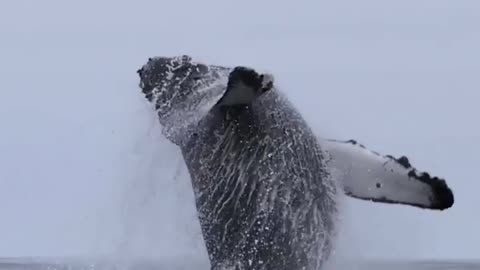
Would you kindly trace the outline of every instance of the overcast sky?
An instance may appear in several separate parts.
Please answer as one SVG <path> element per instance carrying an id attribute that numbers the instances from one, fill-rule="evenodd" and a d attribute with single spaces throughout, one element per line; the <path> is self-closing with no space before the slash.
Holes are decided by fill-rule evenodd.
<path id="1" fill-rule="evenodd" d="M 480 258 L 479 180 L 477 172 L 480 149 L 480 89 L 480 2 L 435 0 L 413 1 L 295 1 L 112 1 L 14 0 L 0 3 L 0 256 L 77 256 L 126 253 L 144 256 L 199 255 L 203 249 L 193 206 L 193 196 L 177 149 L 160 136 L 156 120 L 140 93 L 136 71 L 150 56 L 188 54 L 207 63 L 227 65 L 246 65 L 272 72 L 279 87 L 287 94 L 309 122 L 324 136 L 340 139 L 356 139 L 370 148 L 386 154 L 407 155 L 418 168 L 446 178 L 456 197 L 454 208 L 444 212 L 426 211 L 410 207 L 375 204 L 351 199 L 346 199 L 338 251 L 339 256 L 406 258 Z"/>

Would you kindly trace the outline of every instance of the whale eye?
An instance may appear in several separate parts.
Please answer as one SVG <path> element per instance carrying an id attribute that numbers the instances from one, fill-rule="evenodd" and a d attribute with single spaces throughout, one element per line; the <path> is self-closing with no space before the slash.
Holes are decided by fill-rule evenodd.
<path id="1" fill-rule="evenodd" d="M 262 89 L 262 92 L 266 92 L 272 89 L 273 88 L 273 84 L 272 82 L 268 82 Z"/>
<path id="2" fill-rule="evenodd" d="M 381 186 L 381 183 L 376 183 L 376 188 L 381 188 L 382 184 Z"/>

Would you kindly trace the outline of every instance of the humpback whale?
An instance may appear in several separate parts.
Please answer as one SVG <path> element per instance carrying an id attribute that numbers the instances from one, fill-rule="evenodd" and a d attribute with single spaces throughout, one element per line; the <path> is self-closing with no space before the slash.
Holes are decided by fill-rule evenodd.
<path id="1" fill-rule="evenodd" d="M 334 242 L 337 211 L 337 197 L 341 192 L 355 198 L 380 202 L 405 204 L 428 209 L 447 209 L 453 205 L 453 194 L 444 180 L 419 171 L 411 166 L 407 158 L 402 157 L 398 159 L 371 151 L 354 141 L 343 141 L 323 139 L 315 134 L 296 108 L 276 86 L 272 75 L 259 73 L 253 69 L 240 66 L 232 68 L 205 64 L 193 61 L 191 57 L 184 55 L 173 57 L 152 57 L 138 72 L 140 79 L 140 87 L 148 101 L 153 105 L 165 137 L 180 148 L 190 175 L 202 232 L 212 269 L 318 270 L 328 257 Z"/>

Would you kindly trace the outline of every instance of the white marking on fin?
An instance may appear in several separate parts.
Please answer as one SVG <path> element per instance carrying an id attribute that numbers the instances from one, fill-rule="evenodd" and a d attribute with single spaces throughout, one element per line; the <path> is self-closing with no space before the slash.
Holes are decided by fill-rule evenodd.
<path id="1" fill-rule="evenodd" d="M 351 197 L 379 202 L 403 204 L 415 206 L 422 208 L 435 209 L 442 210 L 451 207 L 453 203 L 453 194 L 444 181 L 440 179 L 419 171 L 412 167 L 406 157 L 396 159 L 391 156 L 384 156 L 369 150 L 362 145 L 354 141 L 341 141 L 320 139 L 321 145 L 330 155 L 332 159 L 328 162 L 333 174 L 343 186 L 345 193 Z"/>

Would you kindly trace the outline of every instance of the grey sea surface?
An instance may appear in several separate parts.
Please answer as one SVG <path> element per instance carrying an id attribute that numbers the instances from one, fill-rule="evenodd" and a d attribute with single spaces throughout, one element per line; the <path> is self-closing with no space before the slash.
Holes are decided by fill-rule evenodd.
<path id="1" fill-rule="evenodd" d="M 20 258 L 0 258 L 0 270 L 206 270 L 210 268 L 204 261 L 188 260 L 170 260 L 151 262 L 153 261 L 130 263 L 108 262 L 102 261 L 90 262 L 86 260 L 44 259 Z M 394 261 L 384 260 L 372 261 L 351 261 L 328 266 L 326 270 L 409 270 L 469 270 L 480 269 L 480 261 L 454 260 L 438 260 Z"/>

